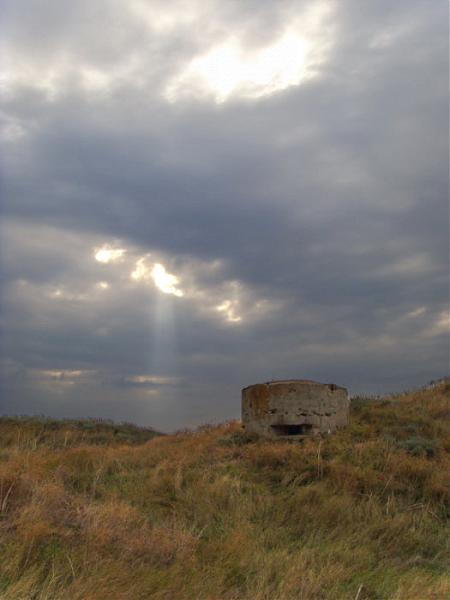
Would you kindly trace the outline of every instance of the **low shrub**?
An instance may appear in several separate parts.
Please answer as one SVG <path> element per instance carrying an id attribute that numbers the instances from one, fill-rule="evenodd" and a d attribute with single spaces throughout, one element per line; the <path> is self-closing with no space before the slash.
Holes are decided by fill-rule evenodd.
<path id="1" fill-rule="evenodd" d="M 438 449 L 439 445 L 438 440 L 431 439 L 425 438 L 419 436 L 415 436 L 407 439 L 398 443 L 398 447 L 403 449 L 410 454 L 414 456 L 425 456 L 429 458 L 434 457 Z"/>
<path id="2" fill-rule="evenodd" d="M 243 446 L 248 444 L 257 442 L 259 438 L 258 434 L 246 432 L 244 429 L 239 429 L 227 434 L 218 440 L 218 444 L 224 446 Z"/>

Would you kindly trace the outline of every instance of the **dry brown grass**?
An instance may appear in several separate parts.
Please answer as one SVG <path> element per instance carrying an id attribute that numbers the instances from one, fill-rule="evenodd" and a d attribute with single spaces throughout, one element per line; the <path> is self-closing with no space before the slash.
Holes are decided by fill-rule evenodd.
<path id="1" fill-rule="evenodd" d="M 245 439 L 237 422 L 170 436 L 152 437 L 151 441 L 137 444 L 140 432 L 124 444 L 114 427 L 105 431 L 78 425 L 69 437 L 66 422 L 42 432 L 33 420 L 0 419 L 0 599 L 5 600 L 142 600 L 150 598 L 160 600 L 354 600 L 359 591 L 359 600 L 449 600 L 450 530 L 449 474 L 450 470 L 450 396 L 447 384 L 383 401 L 355 401 L 348 429 L 324 440 L 308 439 L 301 443 Z"/>

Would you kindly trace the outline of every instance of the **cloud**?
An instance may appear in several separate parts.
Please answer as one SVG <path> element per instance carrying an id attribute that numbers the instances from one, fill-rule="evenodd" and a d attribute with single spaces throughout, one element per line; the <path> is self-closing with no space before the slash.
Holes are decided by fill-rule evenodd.
<path id="1" fill-rule="evenodd" d="M 101 263 L 105 263 L 114 262 L 121 259 L 125 253 L 127 249 L 119 248 L 113 248 L 108 245 L 105 245 L 99 248 L 95 248 L 94 252 L 95 260 Z"/>
<path id="2" fill-rule="evenodd" d="M 4 411 L 119 417 L 169 429 L 239 415 L 239 388 L 261 379 L 300 376 L 346 384 L 354 391 L 378 391 L 411 387 L 442 375 L 448 368 L 448 120 L 446 7 L 417 1 L 406 3 L 240 2 L 188 2 L 72 3 L 69 8 L 41 1 L 31 9 L 20 2 L 2 3 L 4 74 L 1 84 L 2 200 L 1 324 Z"/>

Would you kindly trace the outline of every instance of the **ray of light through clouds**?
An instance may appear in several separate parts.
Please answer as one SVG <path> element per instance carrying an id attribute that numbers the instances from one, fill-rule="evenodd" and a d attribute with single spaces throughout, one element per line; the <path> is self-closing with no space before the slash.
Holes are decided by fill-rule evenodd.
<path id="1" fill-rule="evenodd" d="M 170 429 L 238 417 L 240 388 L 255 381 L 302 376 L 347 385 L 352 392 L 378 392 L 410 388 L 447 373 L 449 356 L 448 161 L 448 6 L 445 2 L 284 0 L 277 2 L 198 0 L 52 3 L 5 0 L 1 7 L 0 121 L 1 167 L 1 412 L 111 417 Z"/>

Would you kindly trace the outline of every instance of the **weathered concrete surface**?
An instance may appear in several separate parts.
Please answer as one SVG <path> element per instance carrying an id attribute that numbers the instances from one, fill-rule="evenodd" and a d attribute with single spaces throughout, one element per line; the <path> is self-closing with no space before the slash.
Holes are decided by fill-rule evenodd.
<path id="1" fill-rule="evenodd" d="M 348 424 L 349 408 L 349 400 L 347 390 L 342 387 L 331 384 L 323 384 L 308 380 L 282 380 L 248 386 L 242 390 L 242 422 L 246 431 L 272 437 L 287 436 L 295 436 L 322 433 L 331 433 Z"/>

